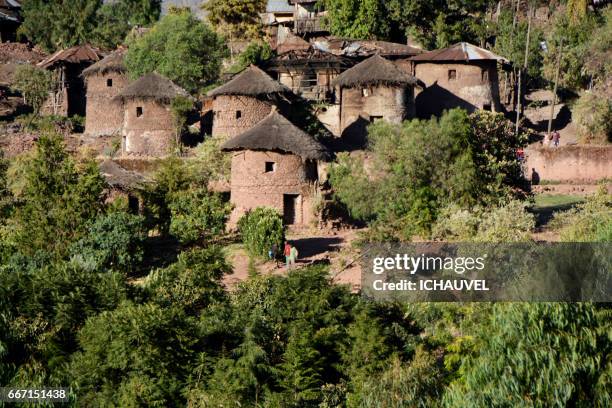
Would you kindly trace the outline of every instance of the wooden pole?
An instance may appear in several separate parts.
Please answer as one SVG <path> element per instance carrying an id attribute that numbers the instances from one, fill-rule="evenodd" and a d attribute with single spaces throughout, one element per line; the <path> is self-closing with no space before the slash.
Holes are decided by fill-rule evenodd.
<path id="1" fill-rule="evenodd" d="M 532 8 L 530 4 L 528 11 L 528 27 L 526 39 L 525 50 L 525 54 L 523 67 L 523 71 L 519 70 L 518 92 L 518 96 L 516 116 L 515 131 L 515 135 L 518 135 L 519 129 L 520 116 L 522 108 L 522 87 L 524 86 L 521 79 L 523 73 L 527 74 L 528 65 L 528 61 L 530 40 L 530 36 L 532 20 Z"/>
<path id="2" fill-rule="evenodd" d="M 552 122 L 553 120 L 555 107 L 557 99 L 557 94 L 558 84 L 560 72 L 560 66 L 562 54 L 563 44 L 563 38 L 561 38 L 558 56 L 557 61 L 557 65 L 554 83 L 552 103 L 551 104 L 551 108 L 548 126 L 547 135 L 550 141 L 550 137 L 552 130 Z"/>

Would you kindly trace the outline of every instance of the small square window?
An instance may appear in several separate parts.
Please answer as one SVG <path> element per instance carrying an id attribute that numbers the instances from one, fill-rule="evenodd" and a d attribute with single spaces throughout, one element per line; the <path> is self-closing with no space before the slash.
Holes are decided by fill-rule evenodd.
<path id="1" fill-rule="evenodd" d="M 242 113 L 239 109 L 237 112 L 236 110 L 236 116 L 235 114 L 236 119 L 240 119 L 242 117 Z"/>
<path id="2" fill-rule="evenodd" d="M 111 87 L 113 86 L 113 82 L 111 78 L 108 78 L 106 81 L 106 83 L 107 87 Z"/>
<path id="3" fill-rule="evenodd" d="M 448 73 L 448 79 L 451 80 L 455 80 L 457 76 L 457 74 L 456 70 L 449 70 Z"/>
<path id="4" fill-rule="evenodd" d="M 276 170 L 276 163 L 274 162 L 265 162 L 265 171 L 266 173 L 273 172 Z"/>
<path id="5" fill-rule="evenodd" d="M 143 114 L 143 108 L 141 107 L 136 107 L 136 117 L 141 117 Z"/>

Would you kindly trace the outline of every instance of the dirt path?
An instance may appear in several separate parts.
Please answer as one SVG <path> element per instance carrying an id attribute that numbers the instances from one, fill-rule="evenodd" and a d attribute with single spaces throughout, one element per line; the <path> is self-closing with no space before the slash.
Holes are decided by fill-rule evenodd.
<path id="1" fill-rule="evenodd" d="M 351 247 L 351 243 L 357 236 L 357 230 L 345 230 L 330 234 L 323 234 L 312 236 L 305 232 L 295 232 L 288 234 L 288 241 L 299 250 L 299 257 L 296 268 L 319 263 L 330 263 L 330 274 L 334 282 L 348 285 L 354 290 L 360 286 L 361 270 L 358 262 L 353 261 L 359 256 Z M 285 275 L 287 270 L 283 262 L 258 261 L 250 262 L 249 258 L 242 246 L 236 245 L 229 249 L 228 257 L 233 266 L 233 273 L 224 277 L 226 287 L 231 288 L 238 283 L 247 279 L 250 272 L 256 272 L 263 275 Z"/>

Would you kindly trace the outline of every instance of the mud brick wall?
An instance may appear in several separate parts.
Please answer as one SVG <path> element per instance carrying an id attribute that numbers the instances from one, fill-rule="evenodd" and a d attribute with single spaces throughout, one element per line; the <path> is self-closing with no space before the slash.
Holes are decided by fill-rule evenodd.
<path id="1" fill-rule="evenodd" d="M 526 150 L 526 168 L 528 177 L 532 178 L 535 169 L 535 177 L 543 180 L 569 182 L 592 182 L 612 177 L 612 146 L 565 146 L 557 148 L 547 147 L 533 147 Z"/>
<path id="2" fill-rule="evenodd" d="M 270 112 L 272 108 L 272 103 L 252 97 L 244 96 L 220 95 L 215 98 L 212 104 L 213 114 L 213 126 L 212 135 L 216 137 L 222 136 L 230 138 L 238 135 L 251 128 L 266 117 Z"/>
<path id="3" fill-rule="evenodd" d="M 125 74 L 115 72 L 111 72 L 106 74 L 94 74 L 87 77 L 87 91 L 86 116 L 85 133 L 94 136 L 102 136 L 119 134 L 123 125 L 123 107 L 121 102 L 112 99 L 118 94 L 127 86 L 129 82 Z M 109 84 L 108 80 L 113 81 Z"/>
<path id="4" fill-rule="evenodd" d="M 317 163 L 310 161 L 305 163 L 299 156 L 291 154 L 245 150 L 233 153 L 231 173 L 231 203 L 235 206 L 230 219 L 229 225 L 234 227 L 240 217 L 249 210 L 259 207 L 271 207 L 277 209 L 282 215 L 284 211 L 284 194 L 299 195 L 295 213 L 296 224 L 307 225 L 316 219 L 313 213 L 313 198 L 316 192 L 317 178 Z M 272 162 L 276 165 L 274 171 L 266 172 L 266 162 Z"/>
<path id="5" fill-rule="evenodd" d="M 498 74 L 495 62 L 472 63 L 417 63 L 414 69 L 416 78 L 423 82 L 427 86 L 422 90 L 418 91 L 416 97 L 417 112 L 418 116 L 427 118 L 432 115 L 439 115 L 444 110 L 460 107 L 472 112 L 477 109 L 485 109 L 495 111 L 500 111 L 499 86 Z M 456 75 L 454 79 L 449 78 L 449 73 L 453 69 Z"/>
<path id="6" fill-rule="evenodd" d="M 169 104 L 162 104 L 150 99 L 145 100 L 137 99 L 125 101 L 124 105 L 123 152 L 129 154 L 156 157 L 163 157 L 168 155 L 171 151 L 175 143 L 175 130 L 173 124 L 171 109 Z M 142 115 L 138 118 L 137 113 L 137 107 L 142 108 Z"/>

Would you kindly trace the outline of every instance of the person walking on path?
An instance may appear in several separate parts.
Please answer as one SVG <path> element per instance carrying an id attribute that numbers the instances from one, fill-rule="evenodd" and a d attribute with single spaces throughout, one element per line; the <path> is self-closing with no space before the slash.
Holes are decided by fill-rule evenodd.
<path id="1" fill-rule="evenodd" d="M 291 249 L 292 249 L 291 245 L 287 242 L 285 242 L 284 250 L 283 252 L 285 257 L 286 263 L 286 268 L 288 269 L 290 265 L 291 258 Z"/>
<path id="2" fill-rule="evenodd" d="M 275 261 L 276 267 L 280 266 L 278 264 L 278 246 L 275 242 L 271 247 L 268 254 L 270 260 Z"/>
<path id="3" fill-rule="evenodd" d="M 555 130 L 552 135 L 553 137 L 553 142 L 555 147 L 559 147 L 560 137 L 560 133 L 556 130 Z"/>

